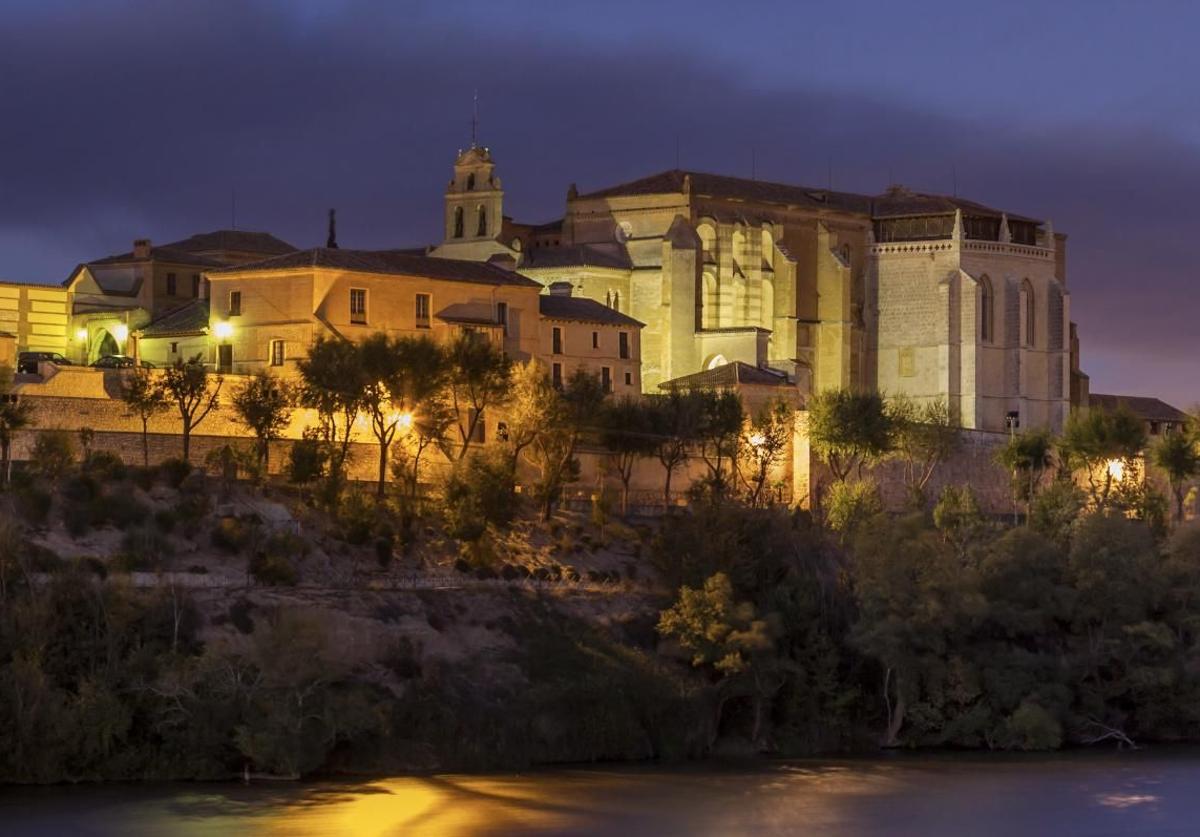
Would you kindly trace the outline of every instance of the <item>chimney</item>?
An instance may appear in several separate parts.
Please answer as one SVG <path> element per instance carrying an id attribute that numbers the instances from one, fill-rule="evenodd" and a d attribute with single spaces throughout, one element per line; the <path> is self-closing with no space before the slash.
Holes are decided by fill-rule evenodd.
<path id="1" fill-rule="evenodd" d="M 557 281 L 549 284 L 549 293 L 553 296 L 570 297 L 572 294 L 572 284 L 568 281 Z"/>
<path id="2" fill-rule="evenodd" d="M 136 259 L 146 259 L 150 258 L 151 252 L 151 239 L 135 239 L 133 243 L 133 257 Z"/>

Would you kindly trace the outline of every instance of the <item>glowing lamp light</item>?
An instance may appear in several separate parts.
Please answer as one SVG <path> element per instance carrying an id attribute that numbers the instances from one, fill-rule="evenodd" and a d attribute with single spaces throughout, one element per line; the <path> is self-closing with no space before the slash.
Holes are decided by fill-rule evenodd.
<path id="1" fill-rule="evenodd" d="M 761 447 L 766 443 L 766 438 L 764 434 L 756 433 L 748 437 L 748 441 L 750 445 L 756 448 Z"/>
<path id="2" fill-rule="evenodd" d="M 75 333 L 75 337 L 77 341 L 82 342 L 86 342 L 88 338 L 88 330 L 85 328 L 79 328 Z"/>
<path id="3" fill-rule="evenodd" d="M 1112 480 L 1118 483 L 1124 481 L 1125 469 L 1124 461 L 1118 459 L 1112 459 L 1107 462 L 1106 467 L 1107 473 Z"/>
<path id="4" fill-rule="evenodd" d="M 399 414 L 396 418 L 396 423 L 399 429 L 405 432 L 409 431 L 412 427 L 414 418 L 412 413 L 407 411 Z"/>
<path id="5" fill-rule="evenodd" d="M 119 342 L 123 342 L 128 338 L 129 334 L 128 326 L 122 323 L 118 323 L 112 330 L 112 333 L 115 339 Z"/>
<path id="6" fill-rule="evenodd" d="M 220 321 L 215 324 L 213 328 L 214 335 L 219 339 L 227 339 L 233 335 L 233 327 L 231 323 L 227 321 Z"/>

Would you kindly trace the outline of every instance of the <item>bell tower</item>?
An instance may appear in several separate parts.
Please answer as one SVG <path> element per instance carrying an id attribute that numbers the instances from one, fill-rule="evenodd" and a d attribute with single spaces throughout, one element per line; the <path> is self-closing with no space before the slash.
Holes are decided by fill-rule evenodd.
<path id="1" fill-rule="evenodd" d="M 491 240 L 498 238 L 502 221 L 503 194 L 500 181 L 494 172 L 495 166 L 488 148 L 473 144 L 468 149 L 459 152 L 454 164 L 454 176 L 449 182 L 445 197 L 444 245 Z"/>

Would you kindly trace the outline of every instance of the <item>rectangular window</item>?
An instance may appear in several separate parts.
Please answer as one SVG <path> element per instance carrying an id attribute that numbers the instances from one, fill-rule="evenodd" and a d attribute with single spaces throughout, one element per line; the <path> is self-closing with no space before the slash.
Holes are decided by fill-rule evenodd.
<path id="1" fill-rule="evenodd" d="M 274 367 L 280 367 L 284 365 L 285 351 L 285 342 L 279 339 L 270 341 L 270 365 Z"/>
<path id="2" fill-rule="evenodd" d="M 630 355 L 629 340 L 629 332 L 619 332 L 619 359 L 629 359 Z"/>
<path id="3" fill-rule="evenodd" d="M 192 279 L 192 298 L 200 298 L 201 280 L 201 276 L 198 274 L 193 274 Z"/>
<path id="4" fill-rule="evenodd" d="M 606 366 L 601 368 L 601 378 L 602 388 L 605 393 L 611 393 L 613 390 L 611 368 Z"/>
<path id="5" fill-rule="evenodd" d="M 562 329 L 559 327 L 552 327 L 552 354 L 562 354 L 563 352 Z"/>
<path id="6" fill-rule="evenodd" d="M 229 309 L 228 313 L 230 317 L 241 315 L 241 291 L 231 291 L 229 294 Z"/>
<path id="7" fill-rule="evenodd" d="M 505 302 L 498 302 L 496 307 L 497 313 L 497 322 L 501 325 L 503 334 L 506 336 L 508 335 L 508 304 Z"/>
<path id="8" fill-rule="evenodd" d="M 168 273 L 166 276 L 166 292 L 168 296 L 175 296 L 177 291 L 176 274 L 174 273 Z"/>
<path id="9" fill-rule="evenodd" d="M 624 380 L 626 386 L 632 386 L 632 373 L 627 370 L 624 374 Z"/>
<path id="10" fill-rule="evenodd" d="M 415 323 L 417 328 L 431 328 L 430 312 L 431 304 L 431 299 L 429 294 L 419 293 L 415 297 Z"/>
<path id="11" fill-rule="evenodd" d="M 486 440 L 485 425 L 485 418 L 482 412 L 471 408 L 469 412 L 470 420 L 475 422 L 473 429 L 470 436 L 470 441 L 473 443 L 483 444 Z"/>
<path id="12" fill-rule="evenodd" d="M 350 291 L 350 323 L 363 324 L 367 323 L 366 304 L 366 299 L 367 293 L 365 289 L 352 288 Z"/>
<path id="13" fill-rule="evenodd" d="M 552 364 L 552 385 L 557 389 L 561 389 L 563 385 L 562 364 L 557 362 Z"/>
<path id="14" fill-rule="evenodd" d="M 593 330 L 592 335 L 592 349 L 599 349 L 599 332 Z"/>

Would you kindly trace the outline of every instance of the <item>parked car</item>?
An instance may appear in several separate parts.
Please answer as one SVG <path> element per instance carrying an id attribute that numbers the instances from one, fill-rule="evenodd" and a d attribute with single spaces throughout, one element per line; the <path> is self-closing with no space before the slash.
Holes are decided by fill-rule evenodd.
<path id="1" fill-rule="evenodd" d="M 51 362 L 61 366 L 72 365 L 72 362 L 59 353 L 46 351 L 27 351 L 18 353 L 17 371 L 21 373 L 37 374 L 39 362 Z"/>
<path id="2" fill-rule="evenodd" d="M 91 364 L 92 368 L 109 369 L 117 369 L 134 368 L 137 364 L 133 357 L 124 355 L 106 355 L 101 357 Z M 141 368 L 148 369 L 154 368 L 153 364 L 147 361 L 141 361 Z"/>

